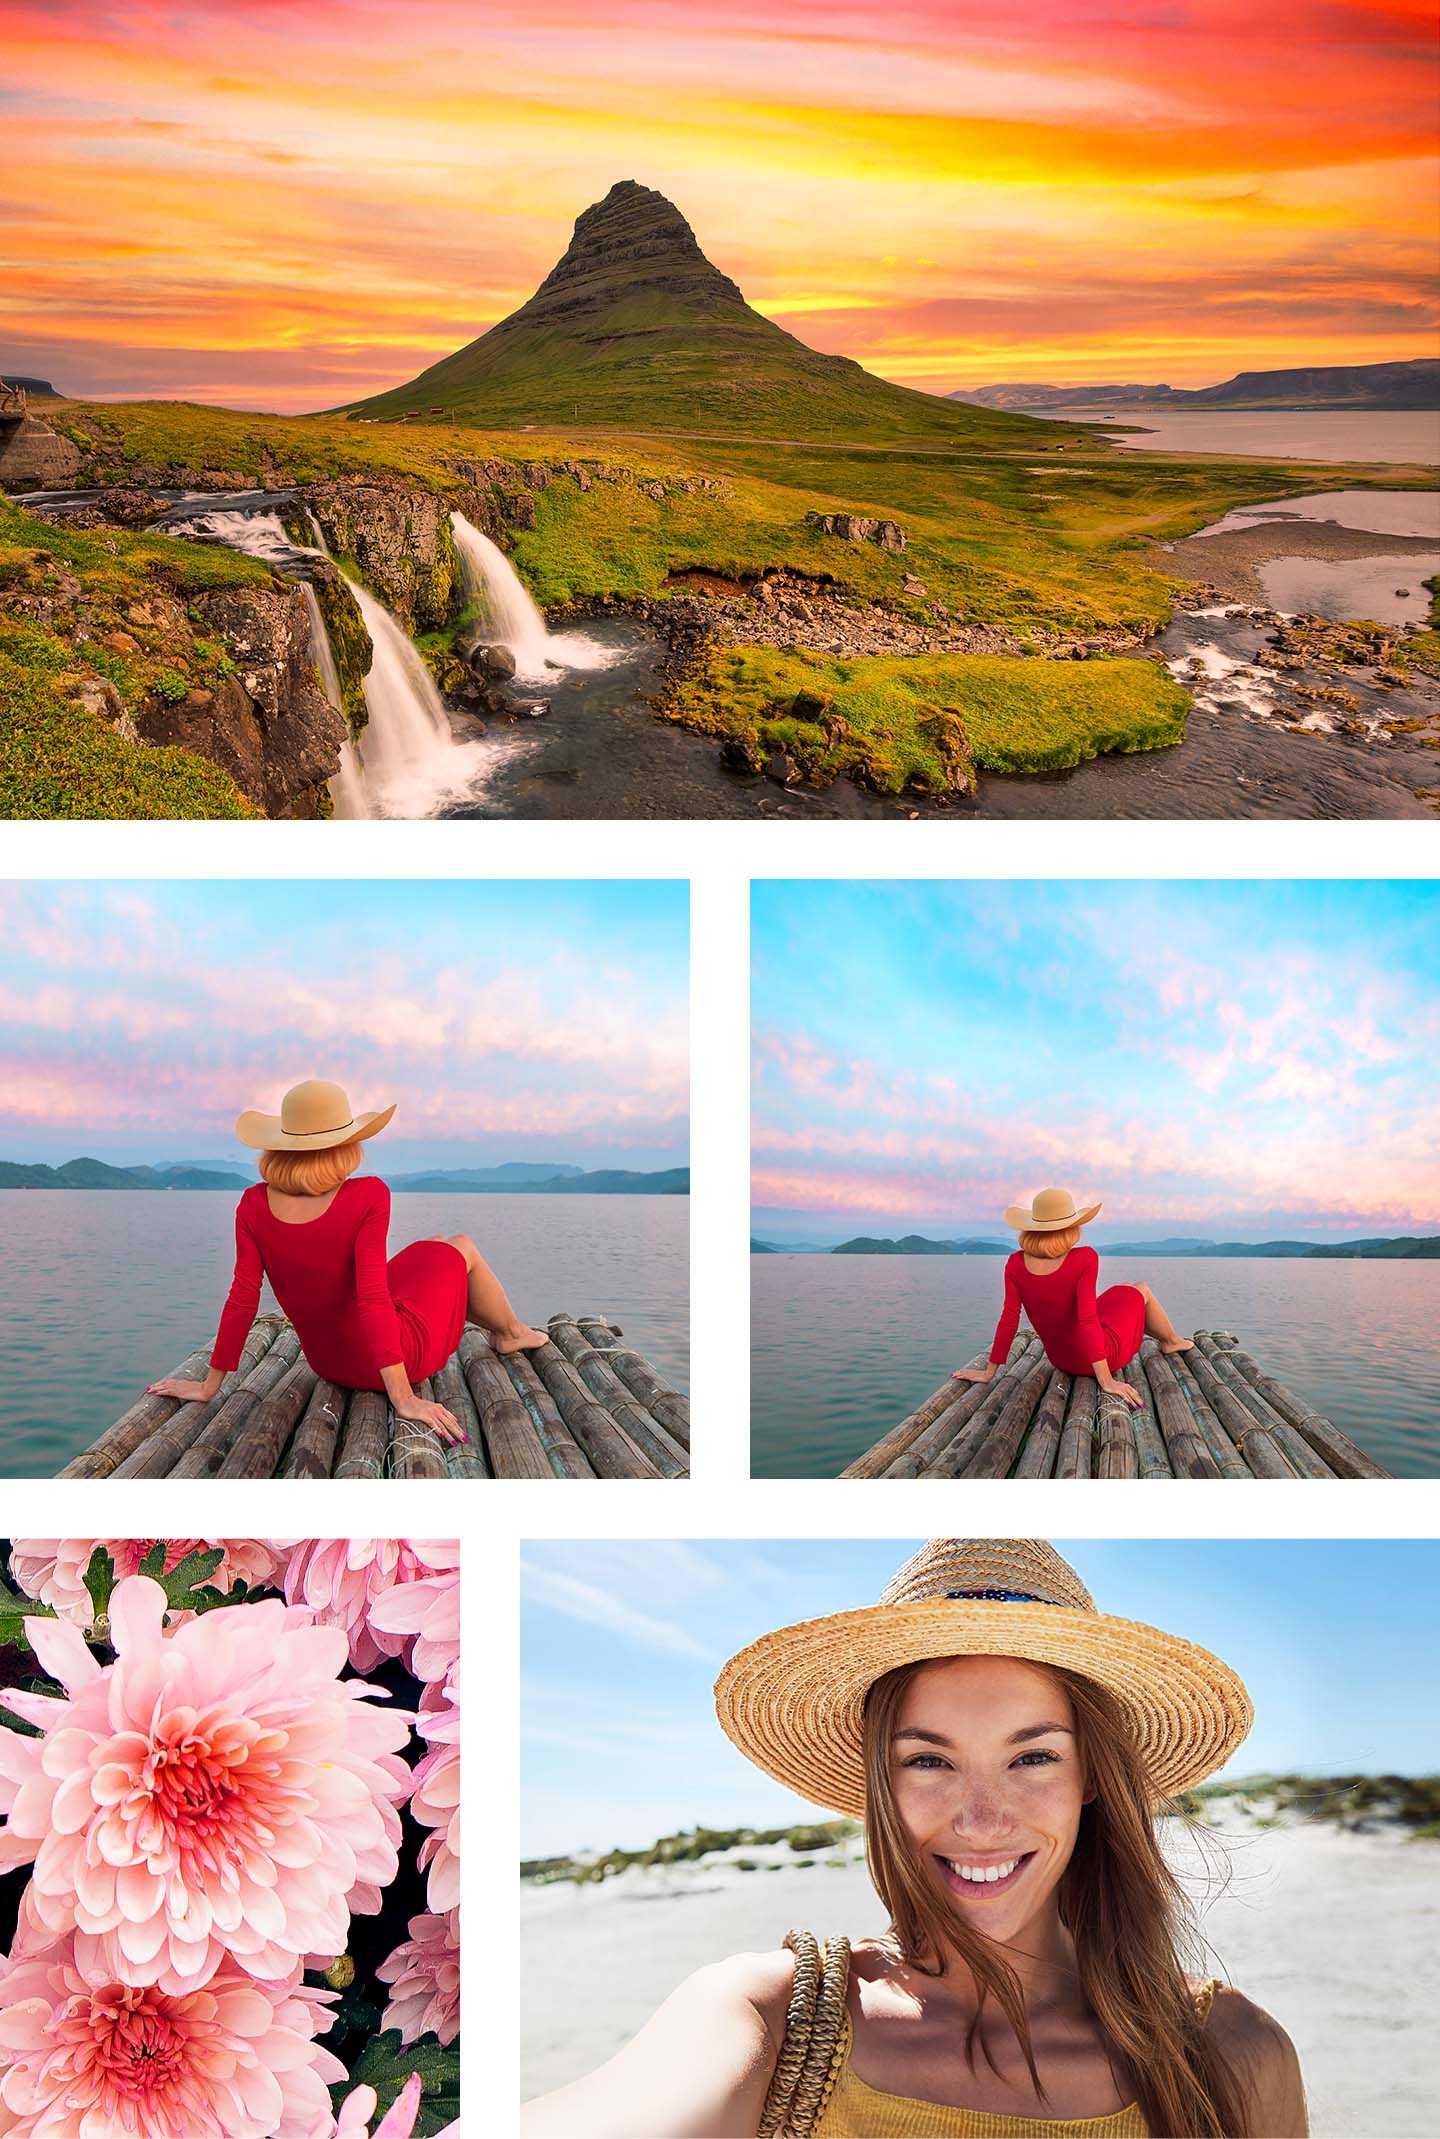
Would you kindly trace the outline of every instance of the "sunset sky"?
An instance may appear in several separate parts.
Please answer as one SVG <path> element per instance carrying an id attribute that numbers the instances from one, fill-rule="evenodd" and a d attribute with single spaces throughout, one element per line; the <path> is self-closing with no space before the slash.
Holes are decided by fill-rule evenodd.
<path id="1" fill-rule="evenodd" d="M 254 1165 L 231 1132 L 243 1108 L 275 1110 L 289 1085 L 314 1075 L 341 1083 L 359 1110 L 398 1104 L 383 1138 L 386 1171 L 520 1160 L 645 1169 L 688 1163 L 688 924 L 685 886 L 663 883 L 175 883 L 157 884 L 0 884 L 0 1158 L 53 1163 L 88 1154 L 119 1164 L 215 1157 Z"/>
<path id="2" fill-rule="evenodd" d="M 761 1238 L 838 1241 L 856 1233 L 1003 1236 L 1003 1210 L 1051 1184 L 1104 1207 L 1095 1241 L 1173 1236 L 1334 1239 L 1440 1231 L 1440 1139 L 1433 1064 L 1440 1049 L 1440 896 L 1432 883 L 1360 883 L 766 883 L 753 887 L 753 1200 Z"/>
<path id="3" fill-rule="evenodd" d="M 606 0 L 163 0 L 0 0 L 0 348 L 5 368 L 37 373 L 82 396 L 164 395 L 294 411 L 334 404 L 403 380 L 522 303 L 564 249 L 576 214 L 622 177 L 659 187 L 685 211 L 709 255 L 763 312 L 820 348 L 852 355 L 883 376 L 939 391 L 1003 380 L 1212 382 L 1242 368 L 1391 359 L 1433 354 L 1433 51 L 1426 0 L 1193 0 L 1036 0 L 1002 11 L 985 0 Z"/>

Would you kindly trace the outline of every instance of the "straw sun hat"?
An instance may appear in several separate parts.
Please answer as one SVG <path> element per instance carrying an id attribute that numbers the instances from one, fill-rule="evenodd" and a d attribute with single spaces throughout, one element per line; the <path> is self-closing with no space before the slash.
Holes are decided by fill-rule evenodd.
<path id="1" fill-rule="evenodd" d="M 279 1115 L 270 1115 L 247 1109 L 237 1119 L 235 1132 L 239 1140 L 250 1148 L 275 1151 L 317 1151 L 374 1136 L 390 1121 L 396 1105 L 356 1116 L 345 1091 L 339 1085 L 321 1080 L 307 1080 L 285 1092 Z"/>
<path id="2" fill-rule="evenodd" d="M 858 1819 L 865 1811 L 862 1711 L 868 1687 L 891 1670 L 918 1661 L 976 1654 L 1010 1656 L 1069 1669 L 1106 1687 L 1123 1704 L 1156 1800 L 1179 1792 L 1218 1770 L 1245 1738 L 1254 1717 L 1241 1680 L 1208 1651 L 1143 1624 L 1101 1614 L 1075 1572 L 1048 1544 L 1037 1540 L 941 1539 L 926 1543 L 893 1577 L 877 1605 L 791 1626 L 760 1638 L 728 1661 L 715 1687 L 717 1715 L 728 1736 L 755 1764 L 811 1802 Z"/>
<path id="3" fill-rule="evenodd" d="M 1016 1231 L 1046 1232 L 1063 1230 L 1071 1226 L 1082 1226 L 1092 1220 L 1103 1206 L 1100 1202 L 1083 1210 L 1077 1210 L 1071 1192 L 1050 1188 L 1037 1193 L 1029 1209 L 1017 1206 L 1006 1209 L 1004 1220 L 1006 1225 Z"/>

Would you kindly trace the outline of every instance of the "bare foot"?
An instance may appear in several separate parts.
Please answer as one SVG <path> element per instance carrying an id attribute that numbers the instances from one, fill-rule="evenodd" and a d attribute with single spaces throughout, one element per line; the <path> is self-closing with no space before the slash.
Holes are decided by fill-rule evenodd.
<path id="1" fill-rule="evenodd" d="M 1195 1348 L 1193 1341 L 1178 1336 L 1171 1340 L 1159 1342 L 1159 1350 L 1166 1355 L 1179 1354 Z"/>
<path id="2" fill-rule="evenodd" d="M 512 1331 L 505 1333 L 491 1333 L 489 1339 L 492 1350 L 502 1355 L 520 1351 L 535 1350 L 549 1343 L 548 1333 L 523 1325 L 517 1325 Z"/>

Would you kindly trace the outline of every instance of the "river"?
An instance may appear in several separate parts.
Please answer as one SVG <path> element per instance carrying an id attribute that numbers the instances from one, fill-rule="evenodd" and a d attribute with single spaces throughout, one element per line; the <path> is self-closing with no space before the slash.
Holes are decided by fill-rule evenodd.
<path id="1" fill-rule="evenodd" d="M 935 1390 L 949 1371 L 989 1348 L 1001 1302 L 1003 1264 L 999 1257 L 908 1258 L 809 1254 L 752 1256 L 752 1474 L 764 1477 L 833 1477 Z M 1393 1473 L 1414 1478 L 1440 1475 L 1440 1262 L 1127 1258 L 1102 1255 L 1102 1284 L 1146 1280 L 1182 1329 L 1231 1329 L 1262 1366 L 1305 1397 Z"/>
<path id="2" fill-rule="evenodd" d="M 213 1336 L 232 1264 L 234 1198 L 219 1191 L 42 1191 L 0 1190 L 0 1293 L 7 1310 L 0 1332 L 0 1476 L 51 1476 L 123 1411 L 144 1388 Z M 468 1232 L 497 1271 L 521 1314 L 540 1324 L 553 1312 L 604 1313 L 680 1388 L 688 1378 L 688 1197 L 399 1193 L 394 1197 L 389 1250 L 434 1233 Z"/>

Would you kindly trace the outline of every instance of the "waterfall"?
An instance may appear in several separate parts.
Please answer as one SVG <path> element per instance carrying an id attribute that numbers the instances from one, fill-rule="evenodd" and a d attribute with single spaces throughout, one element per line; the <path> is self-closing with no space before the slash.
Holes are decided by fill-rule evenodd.
<path id="1" fill-rule="evenodd" d="M 541 611 L 502 550 L 458 510 L 449 514 L 466 593 L 478 610 L 482 643 L 505 645 L 514 655 L 517 675 L 527 682 L 542 682 L 557 669 L 597 669 L 609 666 L 617 657 L 616 652 L 577 632 L 551 634 Z"/>
<path id="2" fill-rule="evenodd" d="M 472 796 L 501 752 L 494 742 L 456 742 L 442 698 L 420 654 L 390 612 L 359 583 L 341 571 L 369 633 L 374 653 L 363 686 L 368 718 L 363 735 L 342 744 L 340 767 L 330 783 L 336 816 L 344 818 L 429 817 L 445 802 Z M 329 554 L 313 512 L 308 515 L 317 540 L 314 549 L 290 540 L 276 513 L 221 510 L 170 524 L 167 532 L 205 537 L 266 561 L 286 575 L 302 579 L 317 664 L 328 697 L 338 710 L 342 702 L 339 678 L 317 597 L 303 577 L 304 560 Z"/>

